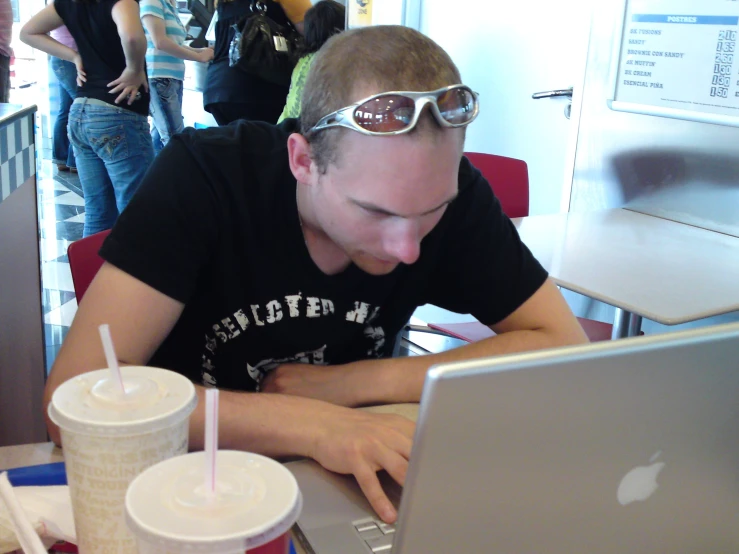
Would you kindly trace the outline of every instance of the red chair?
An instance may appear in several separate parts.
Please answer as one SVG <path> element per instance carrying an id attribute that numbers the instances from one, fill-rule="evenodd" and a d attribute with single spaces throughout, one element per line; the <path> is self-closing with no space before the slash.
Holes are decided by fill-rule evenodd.
<path id="1" fill-rule="evenodd" d="M 526 161 L 496 155 L 470 152 L 464 154 L 474 166 L 480 170 L 483 176 L 489 183 L 500 203 L 504 213 L 511 218 L 528 216 L 529 210 L 529 181 Z M 494 332 L 481 323 L 477 322 L 450 324 L 428 324 L 429 328 L 446 333 L 456 338 L 470 342 L 493 336 Z M 612 335 L 612 325 L 594 320 L 578 318 L 580 324 L 591 342 L 610 340 Z"/>
<path id="2" fill-rule="evenodd" d="M 68 248 L 67 252 L 69 260 L 73 283 L 77 302 L 79 303 L 87 290 L 94 277 L 102 265 L 104 261 L 98 254 L 104 240 L 110 232 L 110 230 L 105 230 L 73 242 Z"/>
<path id="3" fill-rule="evenodd" d="M 529 191 L 528 168 L 525 161 L 496 155 L 481 153 L 464 153 L 471 164 L 479 170 L 490 185 L 501 204 L 504 213 L 510 218 L 525 217 L 529 215 Z"/>

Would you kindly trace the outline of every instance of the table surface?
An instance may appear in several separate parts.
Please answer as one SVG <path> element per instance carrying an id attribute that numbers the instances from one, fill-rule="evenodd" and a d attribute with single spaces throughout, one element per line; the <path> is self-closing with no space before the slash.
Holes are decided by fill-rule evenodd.
<path id="1" fill-rule="evenodd" d="M 63 461 L 62 450 L 50 442 L 14 446 L 0 447 L 0 469 L 4 470 L 18 467 Z M 418 404 L 397 404 L 395 405 L 378 406 L 363 408 L 361 410 L 377 413 L 394 413 L 416 421 L 418 413 Z M 306 554 L 306 552 L 293 536 L 293 542 L 297 554 Z"/>
<path id="2" fill-rule="evenodd" d="M 0 447 L 0 470 L 4 470 L 26 466 L 38 465 L 55 462 L 63 461 L 62 450 L 50 442 L 45 443 L 40 443 L 12 446 Z"/>
<path id="3" fill-rule="evenodd" d="M 602 211 L 531 216 L 513 220 L 523 241 L 560 286 L 663 324 L 674 325 L 739 310 L 739 238 L 624 209 L 611 209 Z"/>

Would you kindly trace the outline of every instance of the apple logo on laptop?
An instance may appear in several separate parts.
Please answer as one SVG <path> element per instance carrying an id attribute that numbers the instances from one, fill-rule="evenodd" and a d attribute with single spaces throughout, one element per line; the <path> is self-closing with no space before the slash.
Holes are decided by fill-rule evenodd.
<path id="1" fill-rule="evenodd" d="M 649 459 L 650 465 L 642 466 L 638 466 L 629 471 L 622 479 L 617 490 L 617 497 L 618 501 L 621 505 L 625 506 L 635 501 L 645 501 L 658 489 L 657 477 L 666 464 L 655 460 L 661 455 L 661 451 L 658 451 Z"/>

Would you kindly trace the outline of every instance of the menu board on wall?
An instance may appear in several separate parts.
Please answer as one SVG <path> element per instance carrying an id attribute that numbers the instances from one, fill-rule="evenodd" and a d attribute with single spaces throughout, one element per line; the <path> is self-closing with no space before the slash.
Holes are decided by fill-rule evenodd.
<path id="1" fill-rule="evenodd" d="M 737 45 L 739 34 L 739 0 L 626 0 L 625 13 L 612 70 L 612 98 L 608 102 L 611 109 L 616 110 L 728 125 L 739 126 L 739 63 Z"/>

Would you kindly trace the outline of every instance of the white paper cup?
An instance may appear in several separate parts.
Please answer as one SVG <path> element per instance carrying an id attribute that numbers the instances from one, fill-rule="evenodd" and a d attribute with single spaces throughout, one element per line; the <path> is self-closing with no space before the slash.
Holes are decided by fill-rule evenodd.
<path id="1" fill-rule="evenodd" d="M 164 461 L 146 470 L 132 482 L 126 495 L 126 522 L 137 539 L 139 554 L 180 554 L 184 552 L 220 554 L 287 554 L 289 546 L 289 530 L 297 520 L 302 506 L 302 498 L 295 478 L 284 466 L 266 457 L 251 453 L 235 451 L 217 451 L 216 495 L 209 498 L 205 483 L 205 452 L 197 452 Z"/>
<path id="2" fill-rule="evenodd" d="M 132 366 L 120 368 L 127 395 L 122 396 L 108 369 L 89 372 L 66 381 L 54 393 L 49 408 L 50 419 L 60 427 L 62 444 L 76 530 L 77 543 L 80 553 L 132 554 L 136 552 L 135 540 L 125 524 L 124 511 L 125 493 L 131 481 L 145 469 L 161 461 L 187 452 L 189 417 L 198 402 L 194 387 L 188 379 L 174 372 L 157 368 Z"/>

